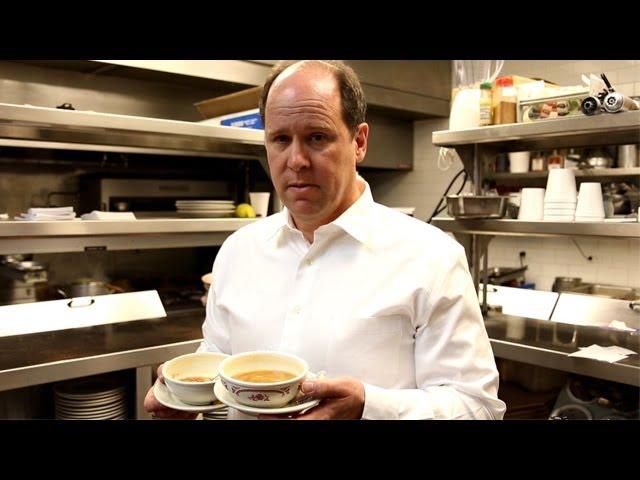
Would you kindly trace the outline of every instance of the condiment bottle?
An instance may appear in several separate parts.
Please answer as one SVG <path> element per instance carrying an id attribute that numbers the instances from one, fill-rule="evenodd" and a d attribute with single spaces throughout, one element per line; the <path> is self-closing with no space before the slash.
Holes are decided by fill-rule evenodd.
<path id="1" fill-rule="evenodd" d="M 491 82 L 483 82 L 480 86 L 480 106 L 479 115 L 480 119 L 479 124 L 481 126 L 493 125 L 492 104 L 492 88 L 493 86 Z"/>
<path id="2" fill-rule="evenodd" d="M 531 159 L 531 171 L 535 171 L 539 172 L 547 170 L 546 161 L 544 154 L 539 151 L 534 153 Z"/>
<path id="3" fill-rule="evenodd" d="M 552 156 L 551 154 L 547 159 L 548 163 L 548 168 L 549 170 L 557 168 L 563 168 L 564 166 L 564 158 L 562 155 L 558 154 L 558 150 L 553 150 Z"/>
<path id="4" fill-rule="evenodd" d="M 513 78 L 509 76 L 496 79 L 496 87 L 497 99 L 494 99 L 495 110 L 493 119 L 495 124 L 503 124 L 516 123 L 517 119 L 517 95 L 515 87 L 513 85 Z"/>

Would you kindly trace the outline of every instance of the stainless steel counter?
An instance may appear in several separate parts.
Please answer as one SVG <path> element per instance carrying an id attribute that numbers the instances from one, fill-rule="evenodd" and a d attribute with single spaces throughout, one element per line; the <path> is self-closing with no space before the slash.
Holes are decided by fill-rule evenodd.
<path id="1" fill-rule="evenodd" d="M 166 318 L 143 320 L 85 328 L 0 338 L 0 391 L 14 389 L 125 369 L 137 369 L 137 418 L 145 418 L 141 400 L 151 384 L 151 365 L 158 364 L 176 356 L 195 351 L 200 343 L 202 335 L 201 328 L 204 318 L 204 308 L 178 312 L 169 312 Z M 632 385 L 640 386 L 640 358 L 635 355 L 614 364 L 567 356 L 581 347 L 596 344 L 603 346 L 617 345 L 640 353 L 640 335 L 592 326 L 575 325 L 490 313 L 484 319 L 495 356 L 498 357 Z"/>
<path id="2" fill-rule="evenodd" d="M 496 357 L 519 361 L 525 363 L 627 384 L 640 387 L 640 356 L 634 355 L 615 363 L 610 363 L 584 358 L 568 357 L 569 354 L 578 351 L 579 347 L 585 347 L 595 344 L 605 347 L 615 345 L 640 353 L 640 337 L 637 333 L 592 326 L 578 325 L 512 316 L 489 312 L 485 317 L 485 325 Z"/>

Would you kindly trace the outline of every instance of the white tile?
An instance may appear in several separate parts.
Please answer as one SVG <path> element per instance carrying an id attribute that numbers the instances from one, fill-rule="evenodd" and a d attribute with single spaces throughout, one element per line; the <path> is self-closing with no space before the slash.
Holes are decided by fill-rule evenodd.
<path id="1" fill-rule="evenodd" d="M 627 269 L 622 268 L 606 267 L 597 267 L 597 282 L 602 283 L 616 285 L 621 285 L 623 286 L 628 284 L 628 273 Z"/>
<path id="2" fill-rule="evenodd" d="M 625 83 L 621 84 L 616 84 L 614 89 L 618 92 L 628 96 L 634 96 L 635 94 L 635 84 L 633 83 Z"/>
<path id="3" fill-rule="evenodd" d="M 619 71 L 631 68 L 635 65 L 633 60 L 583 60 L 576 63 L 576 66 L 581 69 L 582 72 L 589 72 L 598 75 L 603 72 Z"/>
<path id="4" fill-rule="evenodd" d="M 631 67 L 622 69 L 618 71 L 618 81 L 620 84 L 637 82 L 640 81 L 640 65 L 636 65 Z M 614 85 L 616 90 L 618 90 L 618 84 Z"/>
<path id="5" fill-rule="evenodd" d="M 564 276 L 569 276 L 569 265 L 564 264 L 554 264 L 550 265 L 545 263 L 544 268 L 544 272 L 545 276 L 553 277 Z"/>
<path id="6" fill-rule="evenodd" d="M 589 282 L 589 283 L 597 281 L 597 268 L 593 266 L 575 266 L 571 265 L 573 266 L 569 266 L 568 272 L 570 277 L 577 277 L 581 278 L 583 282 Z"/>

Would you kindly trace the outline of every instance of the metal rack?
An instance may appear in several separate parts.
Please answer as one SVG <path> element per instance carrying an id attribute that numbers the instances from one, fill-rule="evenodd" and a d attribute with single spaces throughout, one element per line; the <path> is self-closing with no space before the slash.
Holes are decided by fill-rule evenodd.
<path id="1" fill-rule="evenodd" d="M 20 221 L 8 221 L 0 222 L 0 255 L 24 253 L 26 244 L 30 253 L 48 253 L 75 252 L 91 250 L 118 250 L 213 246 L 220 246 L 228 235 L 255 220 L 234 218 L 220 219 L 140 219 L 133 221 L 34 221 L 30 222 Z"/>
<path id="2" fill-rule="evenodd" d="M 542 150 L 553 148 L 593 146 L 640 143 L 640 111 L 622 113 L 549 120 L 532 123 L 489 126 L 459 131 L 440 131 L 432 133 L 432 141 L 435 146 L 455 148 L 472 180 L 475 194 L 480 194 L 483 180 L 483 165 L 500 152 Z M 488 244 L 494 236 L 591 237 L 600 238 L 640 239 L 640 223 L 612 223 L 606 222 L 588 223 L 526 222 L 515 220 L 468 220 L 440 217 L 432 220 L 433 224 L 445 231 L 454 233 L 467 250 L 471 271 L 478 292 L 482 260 L 483 285 L 488 285 Z M 529 343 L 515 342 L 488 328 L 489 335 L 496 355 L 501 357 L 565 371 L 588 374 L 601 378 L 639 385 L 637 375 L 640 370 L 640 361 L 636 358 L 624 361 L 622 366 L 585 359 L 576 360 L 566 356 L 570 351 L 562 351 L 534 342 Z M 626 169 L 604 169 L 599 171 L 579 172 L 578 179 L 607 179 L 621 177 L 640 179 L 640 168 Z M 488 289 L 483 287 L 482 309 L 486 323 L 495 320 L 495 314 L 488 312 L 486 293 Z M 637 333 L 623 332 L 623 342 L 637 351 L 638 347 Z M 546 173 L 536 174 L 520 174 L 523 180 L 545 181 Z M 601 338 L 608 343 L 612 335 L 608 333 Z M 593 330 L 600 330 L 595 327 L 584 327 Z M 530 321 L 521 317 L 520 321 Z"/>
<path id="3" fill-rule="evenodd" d="M 200 157 L 251 160 L 258 160 L 267 171 L 263 131 L 179 121 L 5 104 L 0 104 L 0 146 L 87 151 L 137 153 Z M 121 369 L 136 368 L 136 418 L 147 418 L 141 404 L 152 380 L 151 365 L 195 349 L 202 319 L 202 311 L 188 317 L 189 327 L 179 328 L 175 317 L 142 321 L 137 325 L 111 325 L 101 329 L 71 329 L 75 336 L 63 331 L 53 342 L 50 334 L 45 335 L 44 343 L 38 346 L 27 344 L 38 335 L 17 336 L 2 340 L 9 345 L 19 345 L 15 351 L 5 349 L 3 362 L 18 358 L 21 364 L 0 368 L 1 390 L 11 389 Z M 256 220 L 231 218 L 210 219 L 206 218 L 155 218 L 130 221 L 0 221 L 0 255 L 20 253 L 51 253 L 99 250 L 130 250 L 221 245 L 230 234 Z M 55 341 L 63 342 L 58 357 L 48 360 L 27 355 L 20 357 L 16 352 L 31 352 L 34 347 L 46 353 Z M 94 333 L 95 337 L 87 355 L 80 356 L 75 348 Z M 134 335 L 128 330 L 132 326 L 139 330 Z M 116 342 L 111 348 L 105 347 L 105 342 Z"/>

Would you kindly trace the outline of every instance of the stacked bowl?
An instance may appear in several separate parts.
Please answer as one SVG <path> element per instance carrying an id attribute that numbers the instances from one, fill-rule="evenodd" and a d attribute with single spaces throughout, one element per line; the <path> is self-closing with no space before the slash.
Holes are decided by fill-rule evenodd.
<path id="1" fill-rule="evenodd" d="M 559 222 L 573 222 L 575 217 L 577 200 L 577 195 L 575 177 L 575 172 L 571 169 L 551 169 L 548 174 L 548 178 L 544 198 L 544 221 Z"/>

